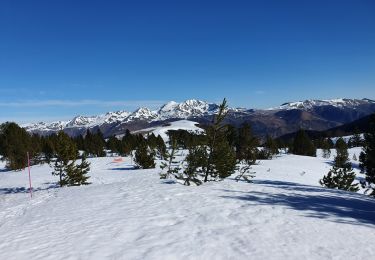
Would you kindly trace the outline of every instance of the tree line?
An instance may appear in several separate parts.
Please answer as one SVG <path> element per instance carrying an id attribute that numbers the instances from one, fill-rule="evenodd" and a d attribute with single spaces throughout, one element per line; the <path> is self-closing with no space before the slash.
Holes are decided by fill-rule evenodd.
<path id="1" fill-rule="evenodd" d="M 114 136 L 105 139 L 100 131 L 92 132 L 88 130 L 85 135 L 70 137 L 62 131 L 48 136 L 42 136 L 35 134 L 30 134 L 16 124 L 8 122 L 0 125 L 0 154 L 6 162 L 6 167 L 12 170 L 19 170 L 25 168 L 27 164 L 26 153 L 30 152 L 31 164 L 48 163 L 54 166 L 54 174 L 60 177 L 59 185 L 76 185 L 88 183 L 87 173 L 90 165 L 85 158 L 105 156 L 108 152 L 123 156 L 133 156 L 136 167 L 146 169 L 155 167 L 155 158 L 161 160 L 162 173 L 160 178 L 174 178 L 186 185 L 194 184 L 199 185 L 205 182 L 221 180 L 237 172 L 236 180 L 243 179 L 250 182 L 254 174 L 251 170 L 251 165 L 262 159 L 271 159 L 282 150 L 298 155 L 316 156 L 317 147 L 322 149 L 323 157 L 330 158 L 332 148 L 337 149 L 333 167 L 327 175 L 321 181 L 322 186 L 352 190 L 356 190 L 358 186 L 351 186 L 355 176 L 352 170 L 347 151 L 348 147 L 362 145 L 364 149 L 359 158 L 361 167 L 366 174 L 366 183 L 361 183 L 370 189 L 375 180 L 374 173 L 374 122 L 368 134 L 364 134 L 364 139 L 357 133 L 350 139 L 348 144 L 341 138 L 334 144 L 330 138 L 319 138 L 312 141 L 303 129 L 299 130 L 292 141 L 286 142 L 267 136 L 264 141 L 256 137 L 253 132 L 250 124 L 245 123 L 238 128 L 223 123 L 228 110 L 225 98 L 217 114 L 210 125 L 204 126 L 205 134 L 196 134 L 181 130 L 168 131 L 169 142 L 168 147 L 162 138 L 153 134 L 133 134 L 127 129 L 121 138 Z M 188 152 L 183 156 L 178 155 L 183 150 Z M 79 165 L 76 160 L 82 160 Z"/>

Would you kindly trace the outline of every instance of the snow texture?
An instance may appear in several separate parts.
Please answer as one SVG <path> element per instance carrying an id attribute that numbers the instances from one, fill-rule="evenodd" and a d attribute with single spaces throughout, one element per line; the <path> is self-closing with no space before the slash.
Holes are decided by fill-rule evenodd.
<path id="1" fill-rule="evenodd" d="M 114 163 L 111 157 L 90 159 L 91 164 L 90 180 L 92 184 L 87 186 L 56 188 L 57 177 L 50 175 L 51 169 L 48 165 L 31 167 L 34 195 L 31 200 L 27 191 L 28 178 L 26 171 L 14 172 L 0 170 L 0 259 L 192 259 L 375 259 L 375 248 L 371 245 L 375 238 L 375 200 L 361 194 L 328 189 L 319 186 L 318 181 L 331 167 L 333 156 L 329 159 L 289 155 L 282 155 L 272 160 L 259 162 L 253 169 L 256 173 L 255 183 L 236 182 L 232 177 L 220 182 L 212 182 L 199 186 L 183 186 L 171 180 L 159 180 L 159 169 L 143 170 L 134 170 L 130 158 L 126 157 L 122 163 Z M 360 152 L 359 148 L 350 149 L 350 157 Z"/>

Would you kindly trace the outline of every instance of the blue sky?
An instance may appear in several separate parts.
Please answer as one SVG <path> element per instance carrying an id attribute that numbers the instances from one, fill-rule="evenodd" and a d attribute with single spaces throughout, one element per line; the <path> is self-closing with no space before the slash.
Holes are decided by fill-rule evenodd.
<path id="1" fill-rule="evenodd" d="M 66 119 L 78 114 L 88 115 L 123 109 L 132 110 L 140 106 L 155 108 L 169 100 L 181 101 L 191 98 L 219 101 L 226 96 L 231 106 L 262 108 L 275 106 L 287 101 L 294 101 L 313 98 L 322 99 L 343 97 L 354 98 L 375 98 L 375 1 L 348 0 L 302 1 L 235 1 L 182 1 L 77 1 L 60 0 L 32 1 L 2 0 L 0 4 L 0 122 L 8 120 L 20 122 Z"/>

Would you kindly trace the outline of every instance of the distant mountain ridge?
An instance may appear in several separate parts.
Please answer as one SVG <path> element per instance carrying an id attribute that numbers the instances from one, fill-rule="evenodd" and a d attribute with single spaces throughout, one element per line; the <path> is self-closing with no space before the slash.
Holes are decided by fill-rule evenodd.
<path id="1" fill-rule="evenodd" d="M 276 137 L 285 134 L 290 133 L 301 127 L 310 130 L 324 130 L 350 122 L 375 112 L 375 101 L 368 99 L 334 99 L 332 100 L 309 100 L 285 103 L 278 107 L 265 109 L 230 108 L 228 113 L 227 122 L 238 126 L 244 122 L 248 122 L 252 124 L 255 133 L 262 136 L 269 134 Z M 94 116 L 77 116 L 68 121 L 58 121 L 50 123 L 41 122 L 37 123 L 25 124 L 23 126 L 27 131 L 44 135 L 54 133 L 62 129 L 70 135 L 76 135 L 84 133 L 88 129 L 95 131 L 99 129 L 107 136 L 115 134 L 122 134 L 126 129 L 133 130 L 137 130 L 181 119 L 191 119 L 203 124 L 207 124 L 212 120 L 213 116 L 218 110 L 219 105 L 200 100 L 191 99 L 180 103 L 172 101 L 165 104 L 156 110 L 151 110 L 146 107 L 142 107 L 132 112 L 124 111 L 109 112 L 105 114 Z"/>

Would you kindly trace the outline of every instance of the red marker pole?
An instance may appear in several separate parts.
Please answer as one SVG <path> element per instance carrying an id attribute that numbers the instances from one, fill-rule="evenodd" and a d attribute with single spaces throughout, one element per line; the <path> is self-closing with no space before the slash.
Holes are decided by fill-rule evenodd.
<path id="1" fill-rule="evenodd" d="M 32 187 L 31 180 L 30 167 L 30 163 L 29 152 L 27 152 L 28 166 L 29 181 L 29 185 L 30 189 L 29 187 L 30 196 L 32 199 Z"/>

